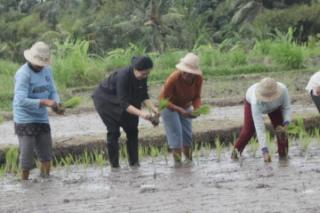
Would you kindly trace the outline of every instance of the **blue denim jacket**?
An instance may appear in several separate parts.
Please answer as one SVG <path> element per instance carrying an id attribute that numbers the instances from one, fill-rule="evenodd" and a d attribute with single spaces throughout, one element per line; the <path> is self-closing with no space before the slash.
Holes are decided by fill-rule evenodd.
<path id="1" fill-rule="evenodd" d="M 27 63 L 22 66 L 19 69 L 16 73 L 15 78 L 14 98 L 13 103 L 14 123 L 49 123 L 48 116 L 48 112 L 46 107 L 40 105 L 40 99 L 50 99 L 55 101 L 59 104 L 60 100 L 58 93 L 57 93 L 50 66 L 45 67 L 39 72 L 35 72 L 31 69 Z"/>

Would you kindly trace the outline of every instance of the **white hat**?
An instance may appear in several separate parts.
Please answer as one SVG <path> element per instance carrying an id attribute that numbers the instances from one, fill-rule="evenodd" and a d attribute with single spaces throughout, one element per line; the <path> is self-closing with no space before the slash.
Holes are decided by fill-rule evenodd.
<path id="1" fill-rule="evenodd" d="M 259 100 L 265 102 L 270 102 L 276 99 L 282 95 L 282 91 L 279 85 L 274 79 L 268 77 L 263 79 L 257 84 L 257 85 L 255 93 L 256 95 L 257 100 Z"/>
<path id="2" fill-rule="evenodd" d="M 202 72 L 199 67 L 199 57 L 196 55 L 192 53 L 188 53 L 184 58 L 180 59 L 180 63 L 176 65 L 176 68 L 180 70 L 181 71 L 197 75 L 202 75 Z"/>
<path id="3" fill-rule="evenodd" d="M 51 64 L 51 56 L 49 46 L 43 42 L 39 41 L 39 42 L 34 43 L 31 48 L 24 51 L 24 56 L 27 61 L 34 65 L 41 66 L 46 66 Z"/>

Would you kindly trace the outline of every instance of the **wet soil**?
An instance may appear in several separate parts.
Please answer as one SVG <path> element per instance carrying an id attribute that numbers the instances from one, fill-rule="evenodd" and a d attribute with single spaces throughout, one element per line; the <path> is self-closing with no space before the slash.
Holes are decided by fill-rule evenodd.
<path id="1" fill-rule="evenodd" d="M 18 181 L 17 177 L 7 176 L 0 180 L 0 213 L 14 212 L 107 212 L 119 213 L 126 212 L 168 212 L 172 213 L 191 212 L 262 212 L 286 212 L 290 213 L 299 212 L 315 213 L 319 211 L 320 187 L 318 183 L 320 176 L 320 154 L 319 145 L 315 143 L 309 151 L 308 157 L 301 156 L 299 146 L 290 148 L 290 161 L 279 161 L 274 154 L 272 163 L 264 164 L 260 156 L 255 158 L 246 150 L 241 161 L 234 162 L 229 159 L 230 149 L 223 149 L 222 159 L 218 162 L 214 151 L 200 150 L 198 156 L 194 158 L 194 167 L 171 168 L 171 160 L 167 165 L 162 156 L 158 158 L 153 162 L 147 158 L 142 160 L 141 168 L 135 169 L 129 169 L 125 162 L 121 163 L 122 167 L 119 171 L 110 172 L 108 167 L 90 167 L 86 169 L 82 166 L 74 166 L 70 168 L 54 168 L 52 175 L 48 180 L 38 177 L 38 171 L 34 170 L 30 181 L 22 183 Z"/>

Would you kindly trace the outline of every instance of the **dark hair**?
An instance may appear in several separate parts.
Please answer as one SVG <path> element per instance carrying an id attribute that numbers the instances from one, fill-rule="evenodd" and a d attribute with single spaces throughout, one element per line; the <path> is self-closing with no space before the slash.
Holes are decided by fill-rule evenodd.
<path id="1" fill-rule="evenodd" d="M 153 63 L 150 57 L 146 56 L 142 56 L 136 57 L 135 55 L 133 58 L 132 56 L 131 62 L 131 66 L 135 69 L 139 71 L 145 70 L 153 68 Z"/>

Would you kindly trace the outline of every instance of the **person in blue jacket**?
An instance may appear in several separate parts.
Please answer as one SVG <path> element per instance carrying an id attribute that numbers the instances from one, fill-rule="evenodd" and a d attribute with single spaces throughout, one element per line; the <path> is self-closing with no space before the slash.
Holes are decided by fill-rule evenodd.
<path id="1" fill-rule="evenodd" d="M 51 56 L 49 46 L 43 42 L 35 42 L 31 48 L 24 51 L 24 56 L 27 62 L 18 69 L 15 76 L 15 85 L 14 92 L 13 109 L 15 129 L 15 134 L 18 136 L 20 153 L 19 159 L 20 167 L 22 171 L 21 176 L 22 180 L 27 180 L 29 177 L 30 170 L 34 168 L 34 149 L 41 163 L 40 171 L 42 176 L 48 176 L 50 172 L 51 161 L 52 157 L 52 140 L 48 116 L 47 106 L 49 107 L 58 114 L 62 114 L 64 110 L 58 110 L 61 108 L 60 99 L 56 89 L 50 65 L 51 63 Z"/>

